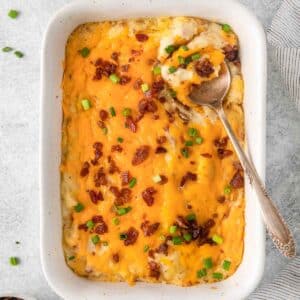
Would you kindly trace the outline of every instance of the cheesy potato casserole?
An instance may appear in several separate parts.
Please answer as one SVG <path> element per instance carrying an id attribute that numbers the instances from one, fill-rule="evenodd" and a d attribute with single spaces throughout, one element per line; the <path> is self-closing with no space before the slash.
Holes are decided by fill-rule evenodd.
<path id="1" fill-rule="evenodd" d="M 231 87 L 225 102 L 225 111 L 236 134 L 243 144 L 244 128 L 242 103 L 243 95 L 243 81 L 240 70 L 238 40 L 230 26 L 192 17 L 164 17 L 133 20 L 109 21 L 83 24 L 76 28 L 67 41 L 62 85 L 63 93 L 62 155 L 61 160 L 61 192 L 63 219 L 63 246 L 67 264 L 78 275 L 102 281 L 125 281 L 132 285 L 136 281 L 168 283 L 183 286 L 222 280 L 233 274 L 241 262 L 243 254 L 244 220 L 244 183 L 243 172 L 222 125 L 212 110 L 196 106 L 189 101 L 188 94 L 192 87 L 218 76 L 220 65 L 224 60 L 228 62 L 232 76 Z"/>

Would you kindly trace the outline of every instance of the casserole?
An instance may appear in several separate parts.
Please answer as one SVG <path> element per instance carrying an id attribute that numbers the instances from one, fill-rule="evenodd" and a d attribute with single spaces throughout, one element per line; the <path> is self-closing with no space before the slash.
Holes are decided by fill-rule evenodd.
<path id="1" fill-rule="evenodd" d="M 77 25 L 91 21 L 101 21 L 104 17 L 109 20 L 135 17 L 185 15 L 205 18 L 231 24 L 240 40 L 242 66 L 245 83 L 245 90 L 244 103 L 247 141 L 250 152 L 262 178 L 264 169 L 265 89 L 266 63 L 265 58 L 265 41 L 263 31 L 253 16 L 241 6 L 235 2 L 227 1 L 225 7 L 220 7 L 219 1 L 200 1 L 196 3 L 189 1 L 182 2 L 178 1 L 167 1 L 162 4 L 157 1 L 151 2 L 146 1 L 122 3 L 122 9 L 118 10 L 118 2 L 94 1 L 90 2 L 85 1 L 71 4 L 59 12 L 50 24 L 44 40 L 42 74 L 42 107 L 41 152 L 42 165 L 41 176 L 41 197 L 42 201 L 41 218 L 41 249 L 43 268 L 50 284 L 62 297 L 69 299 L 92 299 L 100 297 L 127 299 L 140 296 L 151 299 L 155 297 L 167 299 L 186 295 L 192 298 L 200 295 L 208 299 L 240 299 L 246 296 L 254 288 L 262 274 L 264 253 L 264 234 L 258 205 L 250 187 L 246 184 L 246 214 L 245 249 L 243 261 L 235 274 L 227 280 L 215 284 L 183 288 L 161 285 L 138 284 L 133 288 L 129 288 L 123 284 L 117 284 L 118 288 L 113 284 L 109 283 L 89 282 L 84 279 L 77 277 L 65 266 L 61 244 L 61 219 L 59 190 L 60 134 L 61 119 L 60 84 L 62 72 L 61 65 L 64 55 L 64 47 L 68 36 Z M 46 233 L 51 226 L 51 237 Z M 251 63 L 254 56 L 256 64 Z"/>

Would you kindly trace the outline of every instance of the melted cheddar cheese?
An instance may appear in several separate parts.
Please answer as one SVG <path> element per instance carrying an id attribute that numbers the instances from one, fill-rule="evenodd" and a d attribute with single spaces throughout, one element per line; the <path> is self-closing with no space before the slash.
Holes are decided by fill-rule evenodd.
<path id="1" fill-rule="evenodd" d="M 221 123 L 210 109 L 193 107 L 187 96 L 193 84 L 200 84 L 217 76 L 221 64 L 227 57 L 232 75 L 232 83 L 225 105 L 226 114 L 239 140 L 243 143 L 244 131 L 242 102 L 243 96 L 243 81 L 237 56 L 238 42 L 234 33 L 218 24 L 196 18 L 176 17 L 92 23 L 83 24 L 74 30 L 67 42 L 62 85 L 63 93 L 62 155 L 61 162 L 61 192 L 63 219 L 63 245 L 67 264 L 73 271 L 81 276 L 104 281 L 127 281 L 130 285 L 137 281 L 169 283 L 184 286 L 224 279 L 233 274 L 241 262 L 243 254 L 244 222 L 244 200 L 243 175 L 238 165 L 236 156 Z"/>

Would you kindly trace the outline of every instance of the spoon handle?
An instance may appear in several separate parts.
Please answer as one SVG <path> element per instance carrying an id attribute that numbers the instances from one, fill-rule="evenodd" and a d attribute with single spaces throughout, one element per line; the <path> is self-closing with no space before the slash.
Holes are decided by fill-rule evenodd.
<path id="1" fill-rule="evenodd" d="M 216 110 L 216 111 L 224 126 L 231 141 L 242 166 L 250 181 L 257 193 L 261 208 L 263 218 L 269 234 L 273 242 L 281 253 L 285 256 L 289 258 L 294 257 L 296 253 L 295 244 L 293 237 L 288 227 L 275 205 L 271 199 L 268 195 L 263 183 L 262 183 L 256 170 L 252 163 L 249 161 L 244 151 L 240 145 L 230 125 L 224 112 L 223 108 L 221 108 Z"/>

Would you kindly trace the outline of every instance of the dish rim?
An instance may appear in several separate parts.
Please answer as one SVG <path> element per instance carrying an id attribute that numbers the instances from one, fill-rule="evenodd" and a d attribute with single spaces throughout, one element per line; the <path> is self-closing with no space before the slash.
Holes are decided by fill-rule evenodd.
<path id="1" fill-rule="evenodd" d="M 48 210 L 46 200 L 47 196 L 45 194 L 47 179 L 45 179 L 45 165 L 47 162 L 45 147 L 47 147 L 47 141 L 45 141 L 45 136 L 51 136 L 45 123 L 47 111 L 45 111 L 45 99 L 50 97 L 46 92 L 47 85 L 46 80 L 47 76 L 45 72 L 49 71 L 49 66 L 46 61 L 47 43 L 52 32 L 51 31 L 56 24 L 73 17 L 72 13 L 79 14 L 81 8 L 90 9 L 96 6 L 99 11 L 102 6 L 106 8 L 117 5 L 119 2 L 115 0 L 107 0 L 101 1 L 85 0 L 79 0 L 68 4 L 63 7 L 53 16 L 46 29 L 43 40 L 41 55 L 42 55 L 41 78 L 40 132 L 40 202 L 41 208 L 40 212 L 41 236 L 41 242 L 40 246 L 41 252 L 41 260 L 44 274 L 49 284 L 56 293 L 64 298 L 65 291 L 58 287 L 56 280 L 49 271 L 49 263 L 47 255 L 47 243 L 45 242 L 46 234 L 45 228 L 49 220 L 47 222 L 47 215 L 53 213 Z M 261 124 L 261 132 L 259 144 L 261 148 L 261 154 L 258 158 L 260 164 L 257 168 L 260 175 L 264 180 L 265 158 L 265 116 L 266 72 L 266 44 L 264 32 L 260 24 L 257 20 L 255 16 L 239 3 L 233 0 L 227 0 L 225 5 L 243 11 L 252 22 L 251 26 L 255 29 L 258 34 L 258 43 L 260 47 L 261 77 L 262 81 L 259 86 L 261 102 L 260 110 Z M 260 240 L 260 254 L 258 270 L 256 276 L 248 286 L 248 290 L 240 294 L 244 297 L 250 293 L 259 282 L 263 272 L 264 258 L 264 229 L 261 217 L 257 219 L 258 241 Z M 145 15 L 148 9 L 147 4 L 155 3 L 159 2 L 155 0 L 140 0 L 145 4 L 144 13 Z M 210 0 L 210 4 L 204 4 L 212 8 L 221 3 L 217 0 Z M 179 6 L 180 0 L 175 0 L 171 1 L 167 0 L 166 2 L 172 3 Z M 186 15 L 184 14 L 177 14 L 173 11 L 168 15 Z M 212 19 L 202 14 L 200 18 Z M 198 5 L 206 0 L 198 0 Z M 129 1 L 129 6 L 135 1 Z M 190 4 L 193 1 L 185 1 Z M 213 296 L 208 299 L 215 299 Z M 159 287 L 164 287 L 160 283 Z M 201 285 L 195 287 L 201 288 Z M 122 6 L 126 5 L 122 2 Z M 99 20 L 102 18 L 100 14 Z M 233 297 L 237 296 L 236 293 Z"/>

